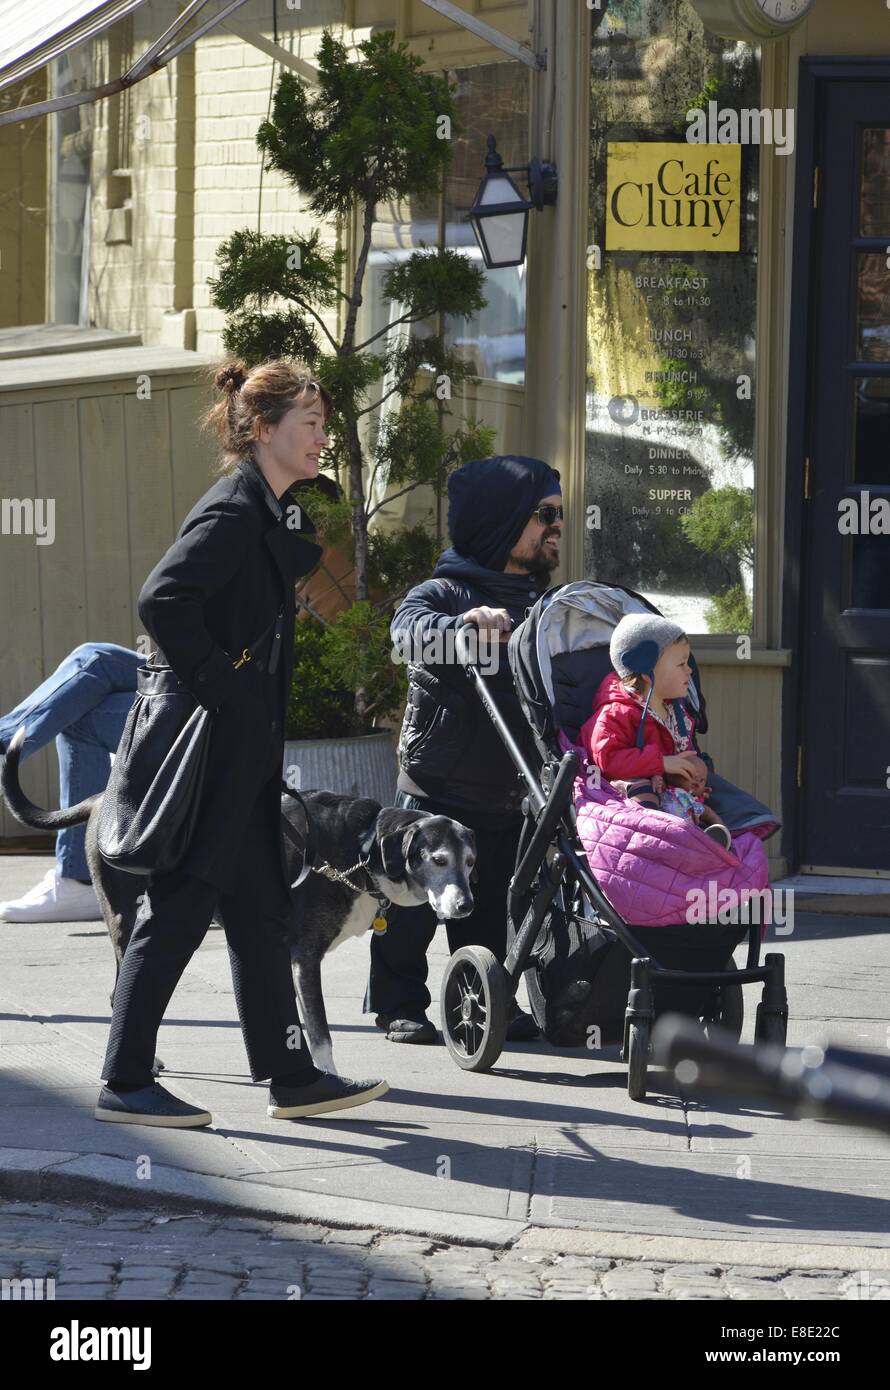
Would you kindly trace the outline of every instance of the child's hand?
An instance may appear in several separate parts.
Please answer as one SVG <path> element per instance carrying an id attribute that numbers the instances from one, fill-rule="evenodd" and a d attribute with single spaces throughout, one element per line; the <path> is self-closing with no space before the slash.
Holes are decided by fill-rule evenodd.
<path id="1" fill-rule="evenodd" d="M 705 782 L 707 777 L 707 768 L 703 760 L 690 750 L 681 754 L 671 755 L 664 758 L 664 769 L 666 773 L 677 779 L 676 784 L 690 791 L 698 781 Z"/>
<path id="2" fill-rule="evenodd" d="M 695 796 L 699 798 L 703 798 L 708 794 L 710 790 L 706 785 L 706 776 L 698 776 L 697 774 L 694 778 L 690 789 Z"/>

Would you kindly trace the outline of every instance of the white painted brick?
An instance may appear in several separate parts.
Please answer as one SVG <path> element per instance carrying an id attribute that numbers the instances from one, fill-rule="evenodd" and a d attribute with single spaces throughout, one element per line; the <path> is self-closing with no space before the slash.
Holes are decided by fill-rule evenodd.
<path id="1" fill-rule="evenodd" d="M 243 68 L 245 51 L 249 46 L 240 40 L 236 42 L 210 42 L 202 39 L 196 47 L 196 76 L 199 68 L 201 72 L 223 68 Z"/>

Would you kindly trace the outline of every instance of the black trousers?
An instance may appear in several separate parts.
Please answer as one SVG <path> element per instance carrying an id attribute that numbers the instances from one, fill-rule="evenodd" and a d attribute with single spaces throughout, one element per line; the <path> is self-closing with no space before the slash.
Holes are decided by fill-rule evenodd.
<path id="1" fill-rule="evenodd" d="M 255 804 L 241 849 L 236 890 L 227 894 L 191 874 L 178 871 L 151 879 L 120 969 L 102 1077 L 111 1083 L 150 1085 L 158 1030 L 175 987 L 192 955 L 201 944 L 215 910 L 225 929 L 235 994 L 251 1075 L 254 1081 L 305 1072 L 308 1080 L 316 1074 L 300 1028 L 288 941 L 290 894 L 283 878 L 279 850 L 279 801 L 280 771 L 276 768 L 274 797 L 265 788 Z"/>
<path id="2" fill-rule="evenodd" d="M 446 922 L 448 946 L 451 953 L 464 946 L 477 945 L 489 948 L 502 963 L 507 949 L 506 897 L 514 868 L 522 816 L 506 816 L 502 828 L 480 828 L 470 812 L 399 792 L 394 803 L 405 809 L 419 809 L 434 814 L 450 815 L 475 831 L 477 846 L 477 881 L 473 883 L 474 911 L 467 917 Z M 372 933 L 370 973 L 364 1011 L 398 1017 L 406 1013 L 425 1012 L 432 1001 L 426 983 L 428 971 L 426 952 L 436 933 L 437 921 L 433 908 L 426 905 L 414 908 L 392 907 L 387 911 L 388 927 L 384 934 Z"/>

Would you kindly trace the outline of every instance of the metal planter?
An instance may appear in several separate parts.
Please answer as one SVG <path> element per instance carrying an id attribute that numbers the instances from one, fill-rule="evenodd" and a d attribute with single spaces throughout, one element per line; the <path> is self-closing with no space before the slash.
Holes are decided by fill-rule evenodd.
<path id="1" fill-rule="evenodd" d="M 285 743 L 283 775 L 286 782 L 298 790 L 324 789 L 354 797 L 369 797 L 387 806 L 393 803 L 396 788 L 397 766 L 394 736 L 391 731 L 385 730 L 378 733 L 352 738 L 289 741 Z"/>

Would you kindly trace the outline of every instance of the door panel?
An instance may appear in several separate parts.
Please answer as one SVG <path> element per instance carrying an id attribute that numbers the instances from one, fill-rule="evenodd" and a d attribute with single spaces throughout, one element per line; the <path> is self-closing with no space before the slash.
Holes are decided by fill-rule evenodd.
<path id="1" fill-rule="evenodd" d="M 801 860 L 806 865 L 890 870 L 890 534 L 890 80 L 823 81 L 819 106 L 821 188 L 811 292 L 815 310 L 809 386 L 811 500 L 806 503 L 802 648 L 804 671 L 802 706 L 803 779 Z"/>

